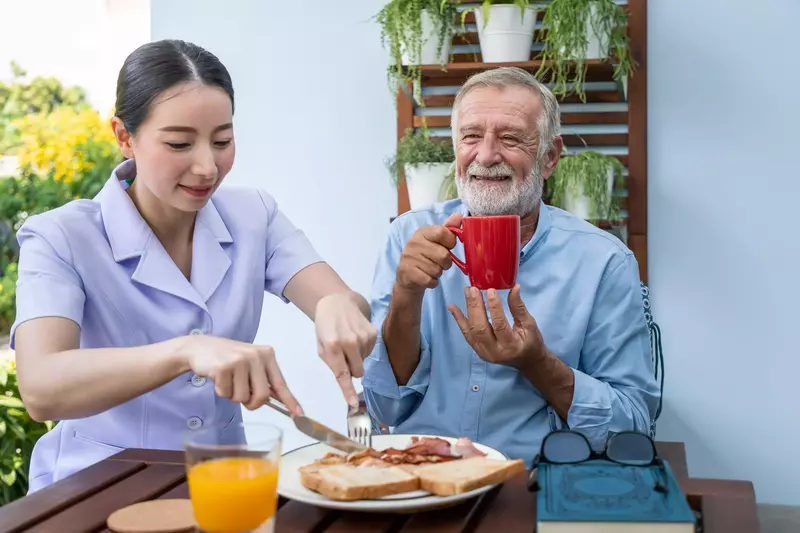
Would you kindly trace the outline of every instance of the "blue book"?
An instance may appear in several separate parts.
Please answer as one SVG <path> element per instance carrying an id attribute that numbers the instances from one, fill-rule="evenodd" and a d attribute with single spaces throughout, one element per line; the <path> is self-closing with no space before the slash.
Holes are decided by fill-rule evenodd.
<path id="1" fill-rule="evenodd" d="M 537 533 L 695 533 L 695 517 L 667 462 L 662 470 L 660 466 L 627 466 L 603 460 L 593 460 L 582 463 L 562 465 L 545 463 L 539 465 L 536 475 L 540 487 L 537 499 Z M 654 490 L 656 483 L 667 486 L 666 493 Z"/>

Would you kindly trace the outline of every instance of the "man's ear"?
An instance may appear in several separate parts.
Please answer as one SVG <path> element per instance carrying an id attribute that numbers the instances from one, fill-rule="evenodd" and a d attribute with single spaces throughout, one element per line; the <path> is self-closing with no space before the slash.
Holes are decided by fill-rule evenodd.
<path id="1" fill-rule="evenodd" d="M 543 167 L 543 174 L 546 179 L 550 177 L 557 167 L 562 155 L 563 147 L 563 140 L 561 136 L 556 136 L 553 141 L 551 148 L 548 150 Z"/>
<path id="2" fill-rule="evenodd" d="M 111 126 L 116 140 L 124 157 L 128 159 L 135 159 L 134 152 L 131 141 L 133 139 L 125 127 L 121 119 L 114 115 L 111 120 Z"/>

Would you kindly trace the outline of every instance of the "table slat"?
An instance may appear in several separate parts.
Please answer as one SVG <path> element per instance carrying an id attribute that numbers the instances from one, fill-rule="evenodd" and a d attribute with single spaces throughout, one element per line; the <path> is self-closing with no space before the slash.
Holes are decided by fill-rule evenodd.
<path id="1" fill-rule="evenodd" d="M 295 501 L 288 501 L 278 510 L 276 522 L 276 533 L 301 533 L 320 532 L 325 531 L 328 526 L 338 519 L 341 513 L 337 511 L 329 510 Z"/>
<path id="2" fill-rule="evenodd" d="M 39 523 L 112 485 L 118 481 L 132 475 L 147 467 L 144 463 L 127 462 L 114 463 L 102 461 L 82 470 L 60 481 L 2 507 L 0 514 L 0 531 L 7 533 L 17 533 Z"/>
<path id="3" fill-rule="evenodd" d="M 416 514 L 409 519 L 403 526 L 399 533 L 459 533 L 463 532 L 465 519 L 469 516 L 474 507 L 478 504 L 478 498 L 477 497 L 455 506 Z"/>
<path id="4" fill-rule="evenodd" d="M 185 465 L 185 454 L 183 451 L 167 450 L 160 450 L 133 448 L 128 448 L 108 458 L 108 460 L 115 461 L 129 461 L 144 462 L 153 464 L 157 463 L 176 464 Z"/>
<path id="5" fill-rule="evenodd" d="M 403 524 L 408 520 L 409 516 L 404 514 L 364 513 L 351 512 L 343 512 L 325 531 L 325 533 L 390 533 L 399 531 Z"/>
<path id="6" fill-rule="evenodd" d="M 502 485 L 486 511 L 481 517 L 480 521 L 475 529 L 475 533 L 529 533 L 532 529 L 536 519 L 536 495 L 527 490 L 527 471 L 512 478 Z"/>
<path id="7" fill-rule="evenodd" d="M 701 499 L 701 511 L 703 518 L 703 529 L 705 533 L 759 533 L 759 525 L 755 500 L 749 497 L 743 497 L 739 498 L 731 496 L 713 495 L 703 495 Z"/>
<path id="8" fill-rule="evenodd" d="M 48 533 L 56 531 L 60 533 L 83 533 L 104 527 L 106 520 L 111 513 L 118 509 L 138 502 L 152 499 L 172 489 L 183 481 L 185 474 L 183 466 L 163 464 L 150 465 L 101 492 L 87 498 L 31 528 L 25 533 Z"/>

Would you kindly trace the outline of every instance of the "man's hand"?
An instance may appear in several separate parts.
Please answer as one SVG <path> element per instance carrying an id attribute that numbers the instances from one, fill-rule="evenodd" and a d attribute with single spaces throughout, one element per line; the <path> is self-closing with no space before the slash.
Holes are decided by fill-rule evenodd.
<path id="1" fill-rule="evenodd" d="M 474 287 L 467 287 L 466 292 L 467 316 L 455 305 L 448 306 L 466 340 L 479 356 L 488 362 L 513 367 L 521 371 L 542 357 L 547 353 L 540 331 L 535 320 L 527 310 L 521 298 L 519 284 L 510 291 L 508 299 L 509 308 L 514 319 L 513 325 L 507 321 L 501 302 L 496 290 L 490 289 L 486 292 L 491 318 L 490 324 L 481 291 Z"/>
<path id="2" fill-rule="evenodd" d="M 452 266 L 450 251 L 456 244 L 456 237 L 447 227 L 460 227 L 462 215 L 456 212 L 448 218 L 443 225 L 426 226 L 419 229 L 410 238 L 403 251 L 397 269 L 397 286 L 412 293 L 422 293 L 425 289 L 437 287 L 440 275 Z"/>

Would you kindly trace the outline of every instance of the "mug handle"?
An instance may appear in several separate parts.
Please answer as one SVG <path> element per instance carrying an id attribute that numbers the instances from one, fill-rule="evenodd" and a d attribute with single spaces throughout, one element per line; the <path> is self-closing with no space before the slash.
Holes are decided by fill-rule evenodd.
<path id="1" fill-rule="evenodd" d="M 466 263 L 453 254 L 451 250 L 450 255 L 454 263 L 465 275 L 468 275 L 467 267 Z M 463 232 L 461 228 L 457 227 L 447 226 L 447 229 L 451 231 L 457 238 L 463 242 Z"/>

